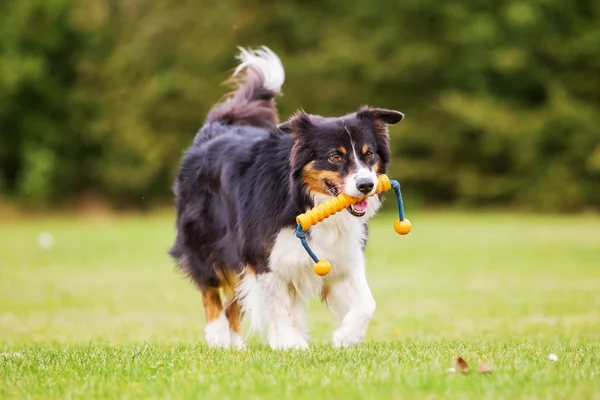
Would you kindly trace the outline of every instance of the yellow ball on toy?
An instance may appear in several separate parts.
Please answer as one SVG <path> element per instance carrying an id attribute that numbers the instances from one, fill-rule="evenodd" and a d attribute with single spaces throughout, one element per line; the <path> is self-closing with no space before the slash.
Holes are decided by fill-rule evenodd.
<path id="1" fill-rule="evenodd" d="M 394 224 L 394 228 L 397 233 L 401 235 L 405 235 L 409 233 L 411 230 L 411 224 L 409 220 L 407 219 L 401 220 L 403 221 L 397 220 Z"/>
<path id="2" fill-rule="evenodd" d="M 322 276 L 326 275 L 330 272 L 331 268 L 331 267 L 330 263 L 326 260 L 322 259 L 314 265 L 314 271 L 317 275 Z"/>

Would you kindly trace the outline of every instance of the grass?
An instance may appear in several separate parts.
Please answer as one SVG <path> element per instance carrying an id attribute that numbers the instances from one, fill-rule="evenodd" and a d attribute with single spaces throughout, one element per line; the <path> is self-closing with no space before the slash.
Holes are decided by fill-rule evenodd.
<path id="1" fill-rule="evenodd" d="M 73 218 L 49 218 L 0 222 L 0 399 L 13 398 L 234 398 L 386 398 L 600 398 L 600 218 L 592 216 L 558 217 L 499 214 L 424 213 L 412 215 L 413 233 L 403 238 L 392 233 L 393 215 L 381 215 L 372 222 L 368 258 L 368 275 L 378 307 L 364 344 L 352 350 L 335 350 L 328 343 L 336 321 L 318 302 L 309 303 L 313 342 L 310 351 L 277 352 L 264 347 L 253 338 L 245 351 L 222 351 L 206 348 L 202 341 L 203 313 L 199 293 L 174 270 L 165 253 L 173 237 L 171 216 L 126 217 L 85 220 Z M 473 371 L 481 362 L 489 365 L 494 373 L 461 375 L 447 371 L 459 355 L 468 360 Z M 36 238 L 41 231 L 51 232 L 56 240 L 52 249 L 40 249 Z M 548 360 L 550 352 L 559 356 L 556 362 Z"/>

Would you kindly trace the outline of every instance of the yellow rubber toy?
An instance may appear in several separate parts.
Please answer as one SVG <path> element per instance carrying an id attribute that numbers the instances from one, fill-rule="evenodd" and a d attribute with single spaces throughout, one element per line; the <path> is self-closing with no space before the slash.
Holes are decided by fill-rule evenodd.
<path id="1" fill-rule="evenodd" d="M 324 259 L 320 259 L 314 266 L 314 271 L 317 275 L 322 276 L 326 275 L 330 272 L 331 268 L 331 267 L 330 263 L 326 260 Z"/>
<path id="2" fill-rule="evenodd" d="M 305 231 L 314 225 L 354 204 L 359 202 L 371 196 L 355 197 L 349 196 L 345 194 L 341 194 L 315 207 L 307 212 L 297 216 L 296 222 L 300 224 Z M 378 177 L 378 183 L 376 191 L 373 195 L 378 194 L 391 188 L 391 183 L 389 178 L 384 173 Z"/>
<path id="3" fill-rule="evenodd" d="M 312 251 L 309 246 L 305 232 L 312 226 L 358 202 L 365 200 L 371 196 L 356 197 L 352 197 L 345 194 L 341 194 L 296 217 L 296 222 L 298 223 L 296 235 L 300 240 L 305 249 L 314 261 L 314 271 L 317 275 L 322 276 L 327 275 L 331 269 L 330 263 L 324 259 L 320 260 Z M 394 227 L 395 231 L 401 235 L 405 235 L 411 231 L 411 224 L 409 220 L 404 218 L 404 210 L 400 188 L 400 184 L 396 181 L 391 180 L 383 174 L 378 177 L 378 182 L 376 190 L 372 196 L 393 188 L 396 194 L 398 203 L 399 219 L 395 222 Z"/>
<path id="4" fill-rule="evenodd" d="M 397 220 L 394 224 L 394 228 L 397 233 L 401 235 L 405 235 L 409 233 L 411 229 L 411 224 L 409 220 L 407 219 L 403 219 L 405 220 Z"/>

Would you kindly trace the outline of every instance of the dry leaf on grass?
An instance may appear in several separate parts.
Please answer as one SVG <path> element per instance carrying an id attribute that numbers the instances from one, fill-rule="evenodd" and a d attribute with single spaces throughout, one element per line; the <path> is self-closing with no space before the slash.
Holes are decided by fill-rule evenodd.
<path id="1" fill-rule="evenodd" d="M 492 371 L 490 367 L 486 364 L 481 364 L 478 368 L 478 372 L 482 374 L 487 374 L 492 373 Z"/>
<path id="2" fill-rule="evenodd" d="M 469 373 L 469 367 L 466 361 L 461 357 L 460 356 L 457 360 L 456 365 L 457 371 L 458 369 L 461 373 L 465 374 Z"/>

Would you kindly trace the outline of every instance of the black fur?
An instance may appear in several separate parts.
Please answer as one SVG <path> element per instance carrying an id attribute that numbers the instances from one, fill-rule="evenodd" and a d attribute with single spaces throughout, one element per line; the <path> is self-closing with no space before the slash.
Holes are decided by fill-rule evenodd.
<path id="1" fill-rule="evenodd" d="M 390 155 L 386 128 L 382 130 L 380 125 L 401 118 L 401 114 L 394 111 L 365 108 L 342 118 L 326 118 L 300 113 L 279 127 L 275 126 L 277 118 L 273 100 L 276 94 L 263 88 L 261 74 L 249 68 L 247 77 L 234 96 L 210 112 L 207 122 L 197 134 L 192 145 L 183 157 L 175 186 L 177 210 L 177 239 L 170 253 L 200 287 L 219 286 L 220 271 L 229 270 L 240 273 L 245 266 L 250 266 L 258 274 L 269 271 L 268 261 L 275 237 L 283 227 L 296 227 L 295 217 L 314 205 L 302 176 L 303 167 L 314 160 L 314 169 L 336 171 L 342 174 L 347 165 L 332 164 L 328 158 L 340 146 L 350 147 L 349 131 L 356 146 L 366 144 L 373 149 L 374 157 L 366 162 L 372 165 L 380 161 L 379 173 L 386 173 Z M 323 183 L 323 191 L 330 190 Z"/>

